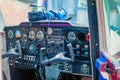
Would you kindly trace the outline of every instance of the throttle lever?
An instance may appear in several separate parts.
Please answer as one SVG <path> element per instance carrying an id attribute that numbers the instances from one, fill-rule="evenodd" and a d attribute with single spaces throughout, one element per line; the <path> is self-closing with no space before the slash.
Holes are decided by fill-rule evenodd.
<path id="1" fill-rule="evenodd" d="M 74 55 L 73 47 L 71 43 L 70 43 L 68 44 L 67 45 L 67 46 L 71 55 L 71 59 L 73 63 L 74 62 L 74 58 L 75 60 Z"/>

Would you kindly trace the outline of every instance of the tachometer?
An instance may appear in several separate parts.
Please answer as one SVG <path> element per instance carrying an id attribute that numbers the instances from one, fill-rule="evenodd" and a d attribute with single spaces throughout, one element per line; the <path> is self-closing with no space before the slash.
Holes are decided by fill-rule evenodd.
<path id="1" fill-rule="evenodd" d="M 37 35 L 37 39 L 40 41 L 44 39 L 44 35 L 43 31 L 38 31 L 36 37 Z"/>
<path id="2" fill-rule="evenodd" d="M 28 35 L 29 39 L 34 40 L 35 38 L 35 32 L 33 31 L 29 31 L 29 37 Z"/>
<path id="3" fill-rule="evenodd" d="M 67 40 L 71 42 L 73 42 L 76 38 L 76 36 L 74 32 L 73 31 L 69 31 L 71 32 L 68 32 L 67 36 Z"/>

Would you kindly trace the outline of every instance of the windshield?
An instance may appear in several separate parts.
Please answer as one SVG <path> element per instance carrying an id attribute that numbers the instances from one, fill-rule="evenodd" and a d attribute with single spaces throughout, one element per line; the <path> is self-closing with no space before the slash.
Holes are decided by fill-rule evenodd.
<path id="1" fill-rule="evenodd" d="M 39 6 L 42 2 L 42 7 L 43 5 L 46 9 L 46 13 L 47 12 L 50 10 L 52 10 L 57 13 L 61 8 L 64 8 L 66 11 L 68 16 L 70 16 L 73 18 L 70 21 L 78 23 L 81 25 L 86 26 L 88 26 L 88 20 L 87 5 L 87 0 L 0 0 L 0 9 L 2 16 L 1 15 L 0 18 L 2 17 L 3 20 L 1 20 L 1 23 L 4 23 L 4 25 L 9 26 L 14 25 L 18 25 L 22 22 L 28 21 L 28 12 L 32 11 L 33 8 L 30 7 L 30 4 L 35 4 Z M 67 7 L 66 5 L 67 2 Z"/>
<path id="2" fill-rule="evenodd" d="M 117 59 L 117 63 L 120 64 L 120 0 L 104 0 L 104 6 L 105 20 L 105 24 L 106 34 L 106 38 L 108 53 L 114 58 L 115 62 Z"/>

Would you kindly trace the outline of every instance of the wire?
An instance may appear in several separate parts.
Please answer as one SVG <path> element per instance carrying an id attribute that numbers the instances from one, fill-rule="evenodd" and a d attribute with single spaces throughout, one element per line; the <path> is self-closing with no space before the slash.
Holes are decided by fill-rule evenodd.
<path id="1" fill-rule="evenodd" d="M 44 78 L 40 75 L 38 71 L 35 71 L 35 76 L 36 80 L 44 80 Z"/>
<path id="2" fill-rule="evenodd" d="M 13 67 L 14 72 L 15 71 L 16 65 L 15 66 L 16 57 L 14 56 L 12 61 Z"/>

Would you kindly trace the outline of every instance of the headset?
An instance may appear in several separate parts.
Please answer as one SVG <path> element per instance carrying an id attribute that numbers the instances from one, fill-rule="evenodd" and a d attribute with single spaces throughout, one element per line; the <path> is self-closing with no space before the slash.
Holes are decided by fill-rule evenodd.
<path id="1" fill-rule="evenodd" d="M 29 21 L 34 22 L 32 21 L 46 20 L 46 19 L 51 20 L 68 20 L 72 18 L 70 17 L 67 18 L 67 13 L 65 9 L 61 8 L 57 13 L 51 10 L 50 10 L 47 12 L 46 13 L 41 11 L 36 11 L 28 12 L 28 15 Z M 32 7 L 38 7 L 35 5 L 29 5 Z"/>
<path id="2" fill-rule="evenodd" d="M 58 12 L 58 13 L 55 12 L 51 10 L 50 11 L 46 13 L 46 17 L 47 19 L 56 20 L 65 20 L 67 17 L 67 13 L 62 7 Z"/>

